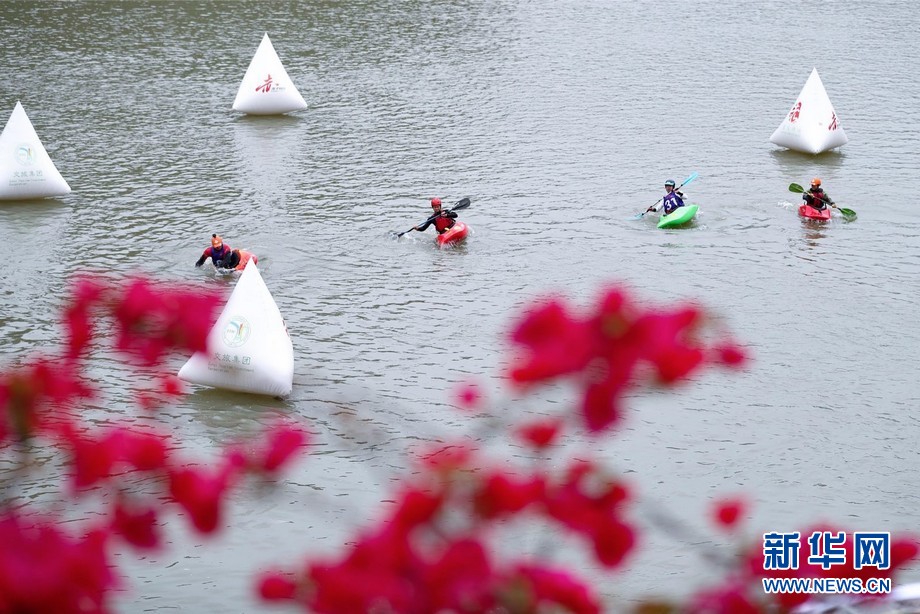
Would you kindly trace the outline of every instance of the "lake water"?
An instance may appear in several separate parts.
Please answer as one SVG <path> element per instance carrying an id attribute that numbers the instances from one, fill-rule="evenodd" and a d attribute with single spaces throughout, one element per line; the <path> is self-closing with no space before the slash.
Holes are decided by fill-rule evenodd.
<path id="1" fill-rule="evenodd" d="M 693 299 L 712 309 L 754 355 L 743 374 L 709 373 L 676 393 L 635 397 L 625 431 L 605 445 L 584 442 L 636 484 L 642 502 L 700 530 L 712 497 L 746 492 L 753 504 L 748 536 L 835 519 L 851 530 L 910 530 L 918 521 L 920 327 L 916 201 L 910 190 L 920 171 L 917 3 L 905 1 L 850 3 L 553 1 L 23 2 L 0 3 L 0 113 L 21 101 L 47 151 L 74 191 L 64 198 L 0 204 L 0 365 L 13 364 L 57 342 L 56 316 L 74 270 L 143 274 L 230 291 L 233 282 L 192 266 L 213 232 L 258 254 L 263 277 L 285 318 L 296 349 L 294 391 L 285 401 L 199 388 L 157 419 L 186 440 L 189 452 L 207 458 L 222 442 L 246 436 L 276 408 L 312 422 L 319 447 L 271 494 L 244 490 L 231 509 L 232 530 L 203 543 L 174 522 L 168 551 L 126 564 L 130 589 L 116 603 L 120 610 L 264 611 L 250 596 L 249 576 L 267 564 L 296 565 L 306 553 L 329 552 L 373 513 L 404 466 L 403 451 L 420 441 L 486 430 L 488 423 L 453 411 L 451 390 L 472 376 L 496 391 L 507 348 L 503 336 L 523 304 L 554 292 L 586 305 L 606 283 L 626 283 L 643 299 L 662 304 Z M 695 548 L 650 527 L 631 569 L 605 583 L 613 609 L 646 594 L 683 594 L 712 576 Z M 838 151 L 814 156 L 780 150 L 768 141 L 815 66 L 851 142 Z M 310 109 L 279 117 L 245 117 L 230 110 L 240 81 L 265 31 Z M 473 204 L 461 217 L 474 231 L 460 249 L 435 250 L 432 230 L 394 241 L 387 235 L 424 221 L 434 194 L 451 203 L 468 196 Z M 679 182 L 693 171 L 700 176 L 685 192 L 701 209 L 692 228 L 660 232 L 651 218 L 632 219 L 661 196 L 667 177 Z M 803 224 L 787 184 L 804 183 L 819 175 L 836 203 L 859 212 L 854 223 Z M 92 366 L 111 402 L 89 410 L 100 423 L 125 414 L 124 368 L 103 355 Z M 561 410 L 562 395 L 509 405 L 519 415 Z M 44 494 L 48 484 L 27 483 L 28 496 Z"/>

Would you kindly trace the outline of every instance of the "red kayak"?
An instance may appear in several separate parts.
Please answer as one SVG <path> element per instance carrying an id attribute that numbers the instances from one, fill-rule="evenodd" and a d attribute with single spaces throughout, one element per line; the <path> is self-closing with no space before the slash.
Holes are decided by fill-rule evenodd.
<path id="1" fill-rule="evenodd" d="M 216 271 L 222 274 L 227 275 L 234 273 L 243 271 L 250 261 L 258 265 L 258 258 L 254 253 L 241 249 L 238 250 L 232 250 L 235 252 L 239 252 L 239 262 L 235 267 L 229 268 L 217 267 Z"/>
<path id="2" fill-rule="evenodd" d="M 467 225 L 460 221 L 456 221 L 453 226 L 443 233 L 438 235 L 436 238 L 438 245 L 442 247 L 449 244 L 457 243 L 465 239 L 468 234 L 468 229 Z"/>
<path id="3" fill-rule="evenodd" d="M 244 270 L 251 259 L 253 263 L 258 264 L 258 259 L 256 255 L 252 253 L 242 249 L 240 249 L 240 260 L 239 264 L 235 268 L 235 270 L 240 271 Z"/>
<path id="4" fill-rule="evenodd" d="M 799 215 L 807 219 L 816 220 L 831 220 L 831 212 L 830 207 L 826 207 L 825 209 L 821 210 L 816 209 L 806 204 L 802 204 L 799 208 Z"/>

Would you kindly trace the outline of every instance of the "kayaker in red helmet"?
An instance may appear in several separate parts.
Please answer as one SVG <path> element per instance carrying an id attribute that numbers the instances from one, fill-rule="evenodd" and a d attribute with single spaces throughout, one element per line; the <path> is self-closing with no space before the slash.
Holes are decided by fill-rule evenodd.
<path id="1" fill-rule="evenodd" d="M 666 195 L 662 198 L 663 214 L 667 215 L 674 212 L 680 207 L 685 205 L 682 198 L 683 194 L 675 189 L 675 181 L 669 178 L 665 183 Z M 657 204 L 647 208 L 647 212 L 657 211 Z"/>
<path id="2" fill-rule="evenodd" d="M 196 267 L 201 267 L 210 256 L 215 267 L 222 268 L 233 268 L 229 266 L 229 260 L 232 254 L 232 250 L 229 245 L 225 244 L 220 236 L 214 233 L 211 240 L 211 246 L 205 249 L 202 255 L 195 264 Z"/>
<path id="3" fill-rule="evenodd" d="M 436 197 L 431 199 L 430 203 L 433 210 L 433 215 L 424 223 L 418 226 L 412 227 L 415 230 L 424 232 L 433 222 L 438 233 L 442 234 L 453 226 L 458 215 L 455 211 L 442 211 L 442 204 L 440 199 Z"/>
<path id="4" fill-rule="evenodd" d="M 826 194 L 821 186 L 821 178 L 813 178 L 810 189 L 801 195 L 806 204 L 816 210 L 822 210 L 826 209 L 827 205 L 833 205 L 834 201 Z"/>

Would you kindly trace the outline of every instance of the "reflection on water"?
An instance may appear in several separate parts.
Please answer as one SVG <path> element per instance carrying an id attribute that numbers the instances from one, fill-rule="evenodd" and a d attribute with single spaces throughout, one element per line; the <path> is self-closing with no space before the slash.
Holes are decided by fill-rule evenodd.
<path id="1" fill-rule="evenodd" d="M 805 245 L 812 248 L 818 246 L 818 242 L 827 235 L 828 226 L 832 223 L 828 221 L 812 220 L 802 218 L 803 236 L 805 240 Z"/>
<path id="2" fill-rule="evenodd" d="M 270 116 L 241 116 L 231 123 L 238 171 L 231 179 L 239 185 L 243 200 L 249 206 L 260 206 L 280 199 L 293 178 L 301 174 L 297 165 L 310 165 L 309 142 L 304 142 L 301 127 L 305 120 L 294 114 L 274 117 Z"/>
<path id="3" fill-rule="evenodd" d="M 824 180 L 836 178 L 845 165 L 847 158 L 844 148 L 818 154 L 813 154 L 784 149 L 772 149 L 768 152 L 776 167 L 784 177 L 788 177 L 788 183 L 797 183 L 806 187 L 813 177 L 819 176 Z"/>

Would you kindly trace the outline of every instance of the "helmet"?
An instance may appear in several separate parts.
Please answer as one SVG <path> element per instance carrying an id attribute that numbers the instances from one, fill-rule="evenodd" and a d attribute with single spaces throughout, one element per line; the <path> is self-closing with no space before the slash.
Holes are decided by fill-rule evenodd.
<path id="1" fill-rule="evenodd" d="M 432 207 L 441 206 L 441 201 L 439 198 L 435 197 L 436 198 L 432 198 L 430 202 Z"/>
<path id="2" fill-rule="evenodd" d="M 221 237 L 215 233 L 216 234 L 212 234 L 212 239 L 211 243 L 213 248 L 218 248 L 222 247 L 223 243 Z"/>
<path id="3" fill-rule="evenodd" d="M 811 183 L 812 186 L 819 186 L 821 185 L 821 181 L 819 177 L 818 179 L 817 177 L 813 179 Z"/>
<path id="4" fill-rule="evenodd" d="M 665 186 L 668 187 L 668 186 L 673 187 L 676 185 L 674 180 L 670 179 L 669 179 L 665 182 Z"/>

